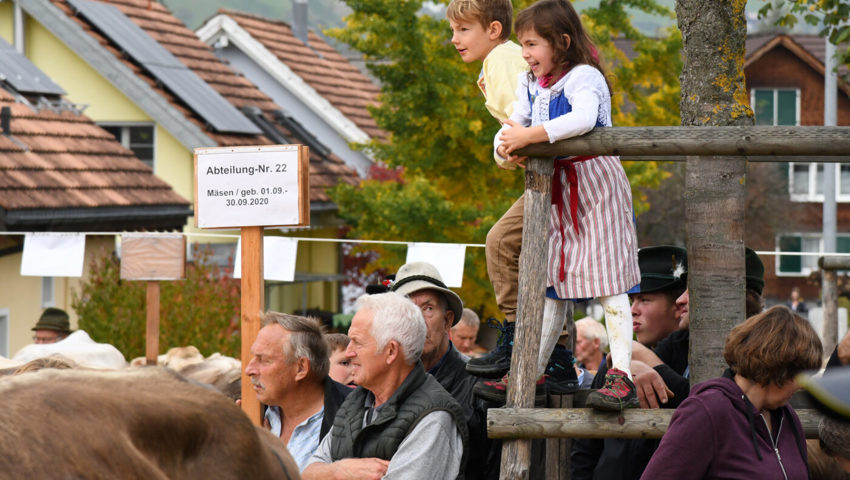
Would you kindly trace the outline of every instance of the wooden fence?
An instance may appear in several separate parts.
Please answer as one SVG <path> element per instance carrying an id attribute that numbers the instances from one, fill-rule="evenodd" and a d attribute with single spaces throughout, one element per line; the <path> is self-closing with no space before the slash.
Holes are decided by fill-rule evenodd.
<path id="1" fill-rule="evenodd" d="M 597 128 L 585 135 L 549 144 L 529 145 L 517 153 L 529 157 L 525 174 L 526 185 L 522 252 L 520 258 L 518 313 L 506 408 L 489 410 L 488 427 L 492 436 L 504 439 L 500 479 L 528 479 L 531 460 L 531 438 L 586 436 L 593 430 L 603 431 L 605 436 L 632 438 L 659 436 L 667 428 L 668 412 L 627 411 L 624 423 L 620 426 L 616 415 L 596 414 L 580 409 L 534 410 L 534 387 L 546 282 L 547 242 L 553 168 L 552 157 L 574 155 L 618 155 L 624 160 L 687 160 L 689 170 L 707 172 L 715 165 L 737 165 L 738 171 L 746 171 L 736 162 L 757 161 L 779 162 L 798 161 L 804 156 L 806 162 L 850 162 L 850 127 L 773 127 L 705 126 L 701 127 L 625 127 Z M 691 344 L 699 343 L 701 315 L 718 319 L 729 312 L 714 311 L 708 301 L 702 309 L 702 296 L 691 294 Z M 723 275 L 707 275 L 699 270 L 701 262 L 689 269 L 689 288 L 698 292 L 710 291 L 714 288 L 728 288 Z M 728 250 L 741 249 L 737 272 L 743 272 L 743 231 L 739 228 L 720 229 Z M 691 362 L 692 380 L 701 380 L 700 372 L 706 370 L 692 348 Z M 739 205 L 731 220 L 743 223 L 743 209 Z M 689 242 L 689 258 L 696 255 Z"/>

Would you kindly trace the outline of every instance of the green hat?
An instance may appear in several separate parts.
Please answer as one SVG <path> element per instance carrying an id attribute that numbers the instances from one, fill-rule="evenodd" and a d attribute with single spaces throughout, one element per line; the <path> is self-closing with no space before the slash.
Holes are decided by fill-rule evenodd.
<path id="1" fill-rule="evenodd" d="M 640 293 L 648 293 L 686 287 L 685 275 L 687 271 L 687 254 L 684 248 L 673 246 L 653 246 L 639 249 L 638 258 L 641 277 Z"/>
<path id="2" fill-rule="evenodd" d="M 755 291 L 761 296 L 765 284 L 764 279 L 764 266 L 760 258 L 753 249 L 745 246 L 745 273 L 746 287 Z"/>
<path id="3" fill-rule="evenodd" d="M 34 331 L 37 330 L 51 330 L 66 333 L 70 333 L 69 315 L 61 309 L 50 307 L 43 312 L 35 326 L 31 329 Z"/>

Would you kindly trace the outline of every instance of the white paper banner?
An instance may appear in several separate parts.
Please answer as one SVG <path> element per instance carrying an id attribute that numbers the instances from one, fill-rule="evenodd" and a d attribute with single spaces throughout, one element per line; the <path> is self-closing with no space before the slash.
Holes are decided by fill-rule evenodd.
<path id="1" fill-rule="evenodd" d="M 287 237 L 264 237 L 263 242 L 264 280 L 288 281 L 290 282 L 294 280 L 298 241 Z M 234 278 L 241 278 L 241 238 L 237 243 L 234 268 Z"/>
<path id="2" fill-rule="evenodd" d="M 85 235 L 71 234 L 63 234 L 59 235 L 51 234 L 28 234 L 25 238 L 20 275 L 25 276 L 54 277 L 81 277 L 83 272 L 85 251 Z"/>
<path id="3" fill-rule="evenodd" d="M 458 288 L 462 286 L 465 253 L 466 245 L 434 243 L 413 243 L 408 245 L 406 263 L 421 261 L 427 262 L 435 266 L 442 277 L 444 283 L 449 287 L 454 288 Z"/>

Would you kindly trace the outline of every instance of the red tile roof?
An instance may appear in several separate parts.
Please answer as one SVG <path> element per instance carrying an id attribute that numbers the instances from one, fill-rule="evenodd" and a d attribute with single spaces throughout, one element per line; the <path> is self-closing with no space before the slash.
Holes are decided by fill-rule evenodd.
<path id="1" fill-rule="evenodd" d="M 218 13 L 227 15 L 235 21 L 253 37 L 330 103 L 372 138 L 386 138 L 386 133 L 378 127 L 375 121 L 369 113 L 367 107 L 376 103 L 380 90 L 378 86 L 312 30 L 308 33 L 309 47 L 296 37 L 290 25 L 284 22 L 228 9 L 220 9 Z"/>
<path id="2" fill-rule="evenodd" d="M 16 229 L 9 219 L 17 212 L 37 211 L 56 216 L 56 210 L 78 209 L 91 213 L 95 209 L 147 208 L 168 206 L 183 212 L 182 218 L 178 215 L 166 220 L 167 225 L 154 222 L 150 228 L 181 228 L 191 210 L 189 202 L 176 193 L 167 183 L 155 176 L 150 168 L 124 147 L 108 132 L 97 126 L 86 116 L 67 110 L 58 112 L 45 108 L 41 109 L 16 101 L 16 97 L 6 90 L 0 89 L 0 107 L 9 107 L 11 112 L 10 133 L 0 135 L 0 208 L 4 211 L 6 219 L 1 228 Z M 119 228 L 130 225 L 121 220 L 113 220 L 108 226 Z M 61 219 L 45 217 L 45 224 L 61 223 Z"/>
<path id="3" fill-rule="evenodd" d="M 147 0 L 111 0 L 107 2 L 119 9 L 236 107 L 255 106 L 261 109 L 274 124 L 272 112 L 280 109 L 272 100 L 242 75 L 236 72 L 214 55 L 212 49 L 203 42 L 162 4 Z M 129 67 L 175 107 L 182 111 L 188 120 L 197 125 L 220 146 L 255 145 L 265 145 L 274 143 L 264 135 L 248 135 L 216 132 L 175 96 L 158 84 L 155 78 L 132 60 L 122 56 L 119 48 L 95 29 L 82 17 L 74 16 L 70 5 L 64 0 L 50 0 L 78 23 L 88 33 L 115 55 L 116 59 Z M 356 172 L 346 166 L 340 158 L 333 154 L 323 157 L 311 151 L 310 166 L 311 202 L 330 202 L 325 190 L 340 183 L 356 184 L 358 180 Z M 282 127 L 277 128 L 293 143 L 302 143 L 304 141 Z"/>

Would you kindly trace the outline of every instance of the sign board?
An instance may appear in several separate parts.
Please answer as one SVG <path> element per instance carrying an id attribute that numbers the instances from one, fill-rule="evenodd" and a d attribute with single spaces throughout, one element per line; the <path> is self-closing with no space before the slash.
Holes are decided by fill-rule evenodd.
<path id="1" fill-rule="evenodd" d="M 185 278 L 186 248 L 185 237 L 179 234 L 169 235 L 123 234 L 121 244 L 121 265 L 120 278 L 126 280 L 176 280 Z"/>
<path id="2" fill-rule="evenodd" d="M 197 228 L 233 228 L 253 226 L 309 226 L 309 148 L 302 145 L 272 145 L 268 146 L 253 146 L 202 148 L 195 148 L 195 220 Z"/>

